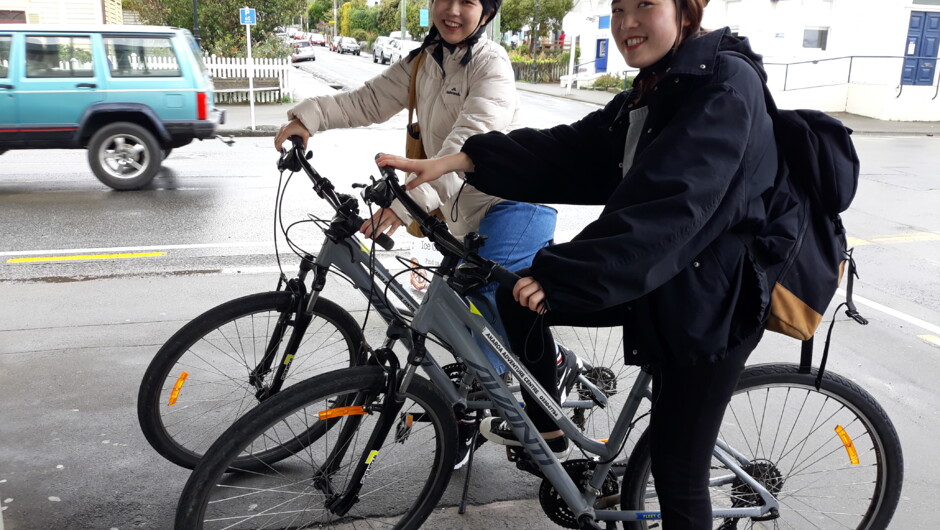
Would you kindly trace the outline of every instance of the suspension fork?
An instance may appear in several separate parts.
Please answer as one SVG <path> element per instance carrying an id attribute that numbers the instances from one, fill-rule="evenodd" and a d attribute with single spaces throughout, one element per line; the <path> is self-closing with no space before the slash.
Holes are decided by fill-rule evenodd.
<path id="1" fill-rule="evenodd" d="M 339 435 L 334 448 L 317 474 L 315 482 L 322 491 L 332 493 L 325 502 L 325 507 L 337 516 L 344 516 L 359 499 L 358 494 L 362 487 L 368 470 L 379 454 L 379 449 L 391 430 L 403 406 L 403 400 L 398 399 L 399 371 L 399 361 L 391 348 L 381 348 L 373 353 L 378 362 L 386 369 L 385 399 L 380 406 L 375 428 L 372 432 L 357 462 L 344 492 L 336 493 L 329 479 L 338 469 L 362 420 L 360 416 L 350 417 Z M 378 395 L 373 391 L 367 390 L 359 393 L 354 400 L 355 404 L 365 406 Z"/>
<path id="2" fill-rule="evenodd" d="M 287 282 L 288 291 L 292 293 L 292 308 L 281 313 L 261 360 L 249 376 L 249 382 L 257 388 L 256 396 L 261 402 L 277 393 L 282 387 L 290 366 L 309 325 L 312 320 L 312 310 L 318 296 L 325 284 L 328 268 L 313 264 L 312 256 L 307 255 L 301 262 L 298 277 Z M 264 378 L 270 371 L 287 329 L 292 326 L 293 330 L 279 362 L 273 379 L 269 388 L 263 385 Z M 315 270 L 315 275 L 309 296 L 303 281 L 310 270 Z"/>

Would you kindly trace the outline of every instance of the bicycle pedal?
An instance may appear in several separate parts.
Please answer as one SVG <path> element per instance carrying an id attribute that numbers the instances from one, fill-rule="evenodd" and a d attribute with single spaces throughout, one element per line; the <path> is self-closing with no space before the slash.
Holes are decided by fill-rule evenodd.
<path id="1" fill-rule="evenodd" d="M 539 467 L 531 460 L 523 448 L 512 446 L 506 448 L 508 458 L 510 462 L 514 462 L 519 470 L 524 471 L 542 479 L 545 478 Z"/>

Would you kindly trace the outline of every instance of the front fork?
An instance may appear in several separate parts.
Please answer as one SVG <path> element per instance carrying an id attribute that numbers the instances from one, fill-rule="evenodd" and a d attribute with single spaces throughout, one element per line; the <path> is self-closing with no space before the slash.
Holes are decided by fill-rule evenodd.
<path id="1" fill-rule="evenodd" d="M 256 396 L 259 401 L 263 401 L 278 392 L 282 387 L 291 363 L 312 319 L 314 305 L 326 282 L 327 268 L 316 265 L 312 256 L 306 255 L 302 261 L 297 278 L 286 280 L 282 276 L 279 280 L 277 290 L 285 287 L 293 296 L 294 307 L 281 313 L 266 347 L 265 352 L 257 366 L 249 374 L 249 383 L 257 389 Z M 293 329 L 270 386 L 264 384 L 265 377 L 270 373 L 275 358 L 289 326 Z M 315 277 L 308 297 L 304 281 L 307 273 L 315 269 Z"/>
<path id="2" fill-rule="evenodd" d="M 424 343 L 424 337 L 413 334 L 412 339 L 413 347 L 409 355 L 407 368 L 402 374 L 398 359 L 390 347 L 381 348 L 375 351 L 370 363 L 379 364 L 386 372 L 385 398 L 382 404 L 375 409 L 379 413 L 375 426 L 358 460 L 344 492 L 338 494 L 329 479 L 337 471 L 354 436 L 362 420 L 362 416 L 350 416 L 338 438 L 333 450 L 315 476 L 314 481 L 318 488 L 329 495 L 324 506 L 337 516 L 344 516 L 359 499 L 358 494 L 362 487 L 370 467 L 378 455 L 379 451 L 399 416 L 404 404 L 406 391 L 415 372 L 427 353 Z M 367 409 L 369 403 L 378 396 L 366 390 L 356 395 L 355 404 L 365 407 L 368 414 L 374 411 Z M 403 325 L 394 323 L 389 327 L 388 338 L 390 342 L 401 339 L 407 330 Z"/>

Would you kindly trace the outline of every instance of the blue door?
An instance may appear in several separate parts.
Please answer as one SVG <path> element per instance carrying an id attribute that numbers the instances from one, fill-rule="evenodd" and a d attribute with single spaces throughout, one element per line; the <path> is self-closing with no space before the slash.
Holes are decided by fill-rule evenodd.
<path id="1" fill-rule="evenodd" d="M 607 73 L 607 67 L 608 39 L 598 39 L 596 49 L 595 72 L 598 73 Z"/>
<path id="2" fill-rule="evenodd" d="M 940 13 L 912 12 L 910 20 L 909 29 L 905 50 L 905 57 L 902 72 L 902 85 L 913 85 L 932 86 L 940 45 Z"/>

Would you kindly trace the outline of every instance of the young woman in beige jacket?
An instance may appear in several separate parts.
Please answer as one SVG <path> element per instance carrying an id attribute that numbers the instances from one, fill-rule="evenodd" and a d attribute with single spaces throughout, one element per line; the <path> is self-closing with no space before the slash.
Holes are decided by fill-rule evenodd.
<path id="1" fill-rule="evenodd" d="M 289 122 L 282 126 L 274 142 L 278 150 L 289 136 L 298 135 L 306 141 L 312 133 L 337 128 L 364 126 L 386 121 L 407 107 L 412 66 L 421 53 L 427 55 L 416 76 L 416 112 L 424 149 L 429 158 L 459 153 L 465 140 L 473 135 L 493 131 L 506 132 L 518 128 L 519 102 L 512 69 L 506 50 L 484 36 L 485 27 L 498 12 L 502 0 L 433 0 L 431 9 L 432 27 L 422 46 L 355 91 L 306 99 L 288 112 Z M 536 252 L 553 239 L 557 211 L 547 206 L 504 200 L 484 193 L 464 183 L 463 175 L 449 173 L 438 180 L 415 188 L 409 193 L 427 212 L 440 208 L 452 233 L 459 238 L 472 231 L 488 236 L 481 255 L 512 270 L 529 267 Z M 361 232 L 368 237 L 384 232 L 390 235 L 412 220 L 399 202 L 381 210 L 363 224 Z M 479 292 L 491 303 L 482 305 L 481 310 L 498 329 L 502 330 L 495 303 L 495 283 Z M 462 466 L 469 451 L 460 450 L 456 467 Z M 497 356 L 489 355 L 498 369 L 505 370 Z M 462 427 L 461 433 L 467 435 L 473 431 Z M 465 449 L 466 441 L 462 439 L 460 449 Z"/>

